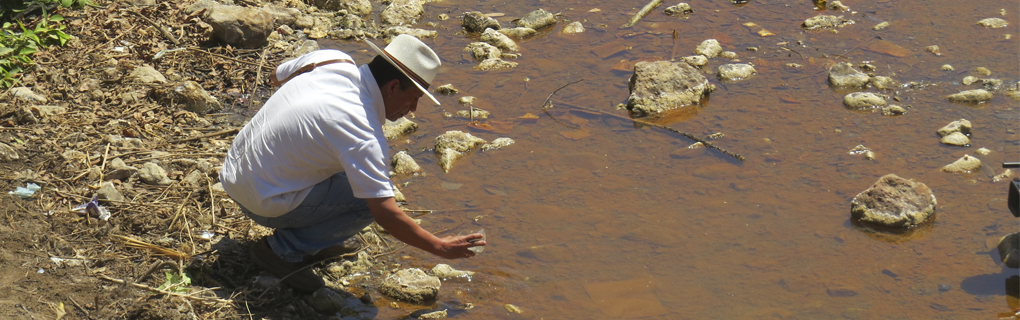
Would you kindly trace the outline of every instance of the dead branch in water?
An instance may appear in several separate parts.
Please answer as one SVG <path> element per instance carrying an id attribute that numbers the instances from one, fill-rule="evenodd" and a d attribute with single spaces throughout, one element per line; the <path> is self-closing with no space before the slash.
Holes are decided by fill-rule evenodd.
<path id="1" fill-rule="evenodd" d="M 549 117 L 558 123 L 567 127 L 574 129 L 579 129 L 579 126 L 574 126 L 564 123 L 560 121 L 554 117 L 548 112 L 548 108 L 552 107 L 551 102 L 551 98 L 559 91 L 572 84 L 584 81 L 584 79 L 580 79 L 566 84 L 553 91 L 547 98 L 544 102 L 541 108 Z"/>
<path id="2" fill-rule="evenodd" d="M 660 128 L 682 135 L 690 139 L 703 144 L 704 146 L 715 149 L 742 162 L 746 159 L 743 156 L 726 150 L 709 142 L 706 140 L 689 133 L 675 129 L 671 127 L 642 120 L 622 116 L 584 107 L 567 105 L 567 107 L 591 113 L 608 116 L 630 121 L 641 124 Z"/>
<path id="3" fill-rule="evenodd" d="M 653 0 L 647 4 L 639 11 L 625 24 L 620 27 L 622 28 L 628 28 L 636 24 L 653 10 L 657 7 L 663 3 L 663 0 Z"/>

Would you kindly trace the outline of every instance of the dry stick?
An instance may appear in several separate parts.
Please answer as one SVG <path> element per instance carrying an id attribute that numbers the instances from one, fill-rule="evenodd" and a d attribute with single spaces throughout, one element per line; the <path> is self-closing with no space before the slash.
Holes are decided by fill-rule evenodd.
<path id="1" fill-rule="evenodd" d="M 623 28 L 627 28 L 632 26 L 639 22 L 643 18 L 650 13 L 650 12 L 663 3 L 663 0 L 653 0 L 647 4 L 638 12 L 625 24 L 620 27 Z"/>
<path id="2" fill-rule="evenodd" d="M 262 296 L 281 283 L 289 277 L 310 267 L 318 264 L 325 261 L 339 258 L 343 258 L 355 256 L 362 251 L 366 251 L 367 247 L 363 247 L 352 253 L 344 254 L 339 256 L 326 258 L 306 265 L 280 278 L 280 280 L 269 287 L 258 296 L 257 295 L 256 300 L 261 300 Z"/>
<path id="3" fill-rule="evenodd" d="M 181 294 L 162 290 L 144 285 L 135 283 L 128 283 L 124 280 L 114 278 L 104 275 L 97 275 L 98 278 L 120 284 L 127 284 L 135 287 L 152 291 L 162 294 L 174 296 L 192 300 L 196 301 L 207 302 L 223 303 L 232 304 L 236 301 L 216 298 L 209 298 L 197 297 L 190 295 Z"/>
<path id="4" fill-rule="evenodd" d="M 271 70 L 275 68 L 266 66 L 262 66 L 262 65 L 233 58 L 226 56 L 214 53 L 203 50 L 197 47 L 188 47 L 187 50 L 198 52 L 217 57 L 237 62 L 255 66 L 257 67 L 270 69 Z"/>
<path id="5" fill-rule="evenodd" d="M 684 136 L 690 139 L 701 143 L 707 147 L 715 149 L 736 159 L 742 161 L 746 159 L 742 156 L 728 151 L 692 134 L 672 128 L 668 126 L 649 122 L 600 111 L 583 107 L 566 105 L 569 108 L 573 108 L 602 115 L 605 115 L 617 118 L 632 121 L 641 124 L 665 129 Z"/>
<path id="6" fill-rule="evenodd" d="M 675 57 L 678 47 L 679 43 L 678 38 L 678 31 L 674 29 L 672 32 L 673 45 L 670 62 L 671 61 L 675 61 Z"/>
<path id="7" fill-rule="evenodd" d="M 580 82 L 585 79 L 580 79 L 573 82 L 568 83 L 560 87 L 552 92 L 547 98 L 542 105 L 541 108 L 549 117 L 558 123 L 567 127 L 574 129 L 579 129 L 579 126 L 573 126 L 562 122 L 554 117 L 548 112 L 548 108 L 551 107 L 551 103 L 550 103 L 552 96 L 562 89 L 572 84 Z"/>
<path id="8" fill-rule="evenodd" d="M 261 80 L 261 75 L 262 67 L 264 63 L 266 54 L 269 48 L 268 47 L 261 53 L 256 74 L 256 78 L 249 96 L 248 103 L 248 108 L 251 109 L 259 84 Z"/>
<path id="9" fill-rule="evenodd" d="M 212 133 L 207 134 L 199 136 L 182 139 L 170 141 L 167 142 L 173 144 L 183 142 L 198 140 L 211 137 L 235 133 L 239 131 L 238 127 L 237 128 L 230 129 Z"/>
<path id="10" fill-rule="evenodd" d="M 103 158 L 102 159 L 102 164 L 100 170 L 100 178 L 99 180 L 100 184 L 102 183 L 104 176 L 103 172 L 105 171 L 105 167 L 108 161 L 109 152 L 110 148 L 110 144 L 109 142 L 106 146 Z"/>
<path id="11" fill-rule="evenodd" d="M 171 35 L 164 27 L 163 25 L 148 18 L 144 16 L 140 13 L 133 11 L 128 11 L 136 15 L 158 29 L 163 36 L 173 43 L 173 45 L 177 46 L 180 44 L 178 40 Z"/>

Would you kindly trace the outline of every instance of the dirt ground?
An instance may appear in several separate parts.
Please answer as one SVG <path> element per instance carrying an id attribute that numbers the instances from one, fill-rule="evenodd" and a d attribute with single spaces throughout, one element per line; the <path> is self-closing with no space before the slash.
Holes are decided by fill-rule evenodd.
<path id="1" fill-rule="evenodd" d="M 219 164 L 244 117 L 253 113 L 269 90 L 267 68 L 283 61 L 281 50 L 266 48 L 241 50 L 210 42 L 208 25 L 183 11 L 193 1 L 161 1 L 142 7 L 119 1 L 95 1 L 99 5 L 81 10 L 59 10 L 68 19 L 67 33 L 77 37 L 66 46 L 48 48 L 34 55 L 37 65 L 21 75 L 21 85 L 44 98 L 46 102 L 14 97 L 12 90 L 0 91 L 0 142 L 10 145 L 18 157 L 2 163 L 0 189 L 10 191 L 34 182 L 42 187 L 29 198 L 10 196 L 0 203 L 0 291 L 0 319 L 153 319 L 324 318 L 287 289 L 258 283 L 260 273 L 248 260 L 248 245 L 269 231 L 251 223 L 215 184 Z M 186 80 L 195 81 L 222 103 L 223 109 L 202 115 L 184 110 L 165 93 Z M 138 169 L 150 161 L 167 170 L 171 183 L 153 186 L 128 176 L 112 179 L 114 158 Z M 125 196 L 123 201 L 100 201 L 112 216 L 104 221 L 97 215 L 70 210 L 89 201 L 104 181 L 109 181 Z M 153 66 L 169 79 L 164 83 L 145 83 L 128 75 L 139 66 Z M 169 276 L 184 272 L 191 277 L 191 285 L 179 284 L 159 291 Z M 166 35 L 153 26 L 164 26 L 173 31 Z"/>

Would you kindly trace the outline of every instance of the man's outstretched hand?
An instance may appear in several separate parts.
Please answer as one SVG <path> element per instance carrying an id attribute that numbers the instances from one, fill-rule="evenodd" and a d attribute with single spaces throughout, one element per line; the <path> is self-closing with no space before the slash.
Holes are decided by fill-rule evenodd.
<path id="1" fill-rule="evenodd" d="M 459 236 L 450 236 L 439 239 L 440 243 L 435 254 L 441 257 L 449 259 L 467 258 L 478 254 L 468 248 L 480 246 L 485 246 L 486 242 L 482 240 L 483 236 L 481 233 Z"/>

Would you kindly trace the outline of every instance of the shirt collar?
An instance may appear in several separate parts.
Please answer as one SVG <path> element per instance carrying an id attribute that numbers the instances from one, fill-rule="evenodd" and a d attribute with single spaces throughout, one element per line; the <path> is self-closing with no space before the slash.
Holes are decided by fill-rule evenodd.
<path id="1" fill-rule="evenodd" d="M 385 124 L 386 120 L 386 113 L 384 101 L 377 83 L 367 63 L 359 67 L 363 86 L 367 89 L 372 98 L 373 103 L 380 124 Z"/>

